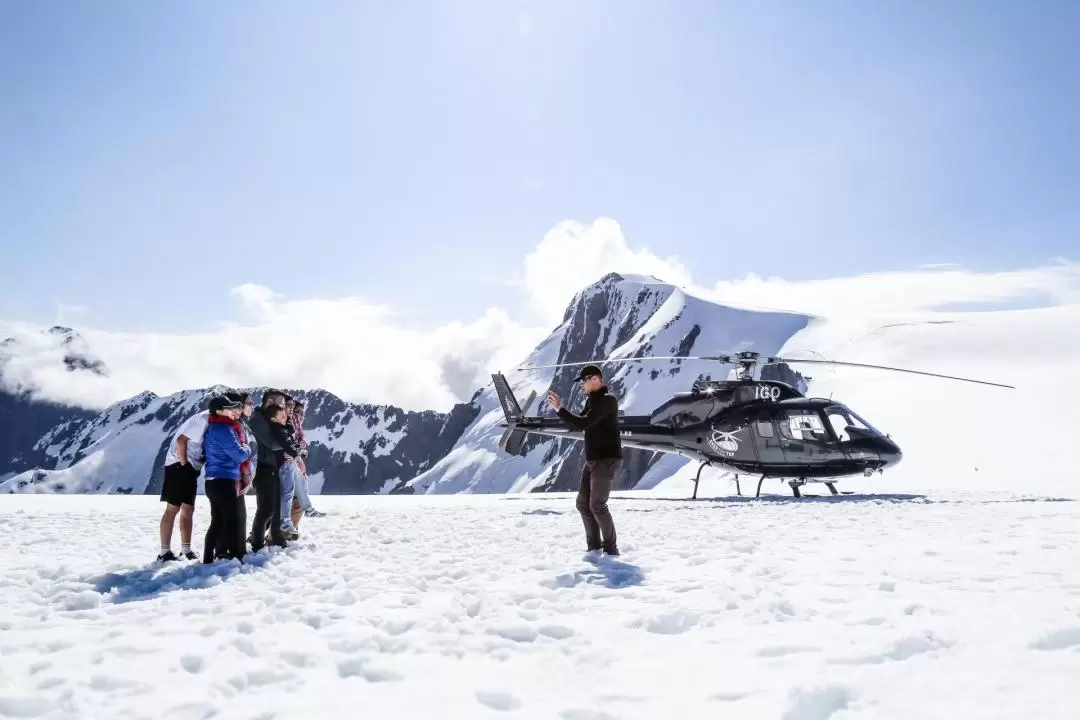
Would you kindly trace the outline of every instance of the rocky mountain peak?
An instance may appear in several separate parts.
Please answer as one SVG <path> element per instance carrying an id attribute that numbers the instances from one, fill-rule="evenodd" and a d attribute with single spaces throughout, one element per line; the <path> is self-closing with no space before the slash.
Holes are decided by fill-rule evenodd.
<path id="1" fill-rule="evenodd" d="M 109 371 L 105 363 L 92 352 L 88 343 L 79 333 L 71 328 L 57 325 L 40 331 L 36 337 L 32 336 L 24 341 L 13 337 L 0 341 L 0 372 L 4 371 L 4 366 L 16 357 L 28 356 L 33 364 L 38 365 L 61 362 L 68 372 L 88 372 L 101 376 L 107 376 Z"/>

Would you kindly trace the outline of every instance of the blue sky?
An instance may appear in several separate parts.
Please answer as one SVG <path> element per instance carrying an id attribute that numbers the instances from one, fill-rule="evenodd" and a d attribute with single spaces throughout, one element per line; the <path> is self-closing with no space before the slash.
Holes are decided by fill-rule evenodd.
<path id="1" fill-rule="evenodd" d="M 472 318 L 489 306 L 515 308 L 523 259 L 558 221 L 615 218 L 633 246 L 680 258 L 705 283 L 759 274 L 803 281 L 948 262 L 986 271 L 1037 265 L 1080 254 L 1080 43 L 1080 4 L 981 2 L 767 3 L 685 2 L 348 2 L 36 3 L 25 0 L 0 3 L 0 244 L 5 272 L 0 289 L 0 318 L 51 323 L 59 302 L 88 309 L 76 321 L 116 330 L 201 331 L 236 314 L 230 287 L 257 282 L 293 298 L 363 296 L 425 324 Z"/>

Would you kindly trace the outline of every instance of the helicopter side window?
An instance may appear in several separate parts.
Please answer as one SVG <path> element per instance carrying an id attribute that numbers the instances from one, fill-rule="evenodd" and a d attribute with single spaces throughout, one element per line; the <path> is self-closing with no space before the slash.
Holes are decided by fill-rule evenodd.
<path id="1" fill-rule="evenodd" d="M 767 416 L 765 419 L 759 418 L 755 425 L 759 437 L 766 438 L 772 438 L 775 436 L 773 423 Z"/>
<path id="2" fill-rule="evenodd" d="M 836 447 L 835 442 L 824 424 L 824 419 L 816 409 L 792 409 L 786 411 L 777 419 L 784 455 L 789 462 L 816 462 L 820 460 L 827 460 L 830 454 Z"/>
<path id="3" fill-rule="evenodd" d="M 799 441 L 809 441 L 826 442 L 830 439 L 817 413 L 813 411 L 793 411 L 788 413 L 786 422 L 781 423 L 781 430 L 787 438 Z"/>

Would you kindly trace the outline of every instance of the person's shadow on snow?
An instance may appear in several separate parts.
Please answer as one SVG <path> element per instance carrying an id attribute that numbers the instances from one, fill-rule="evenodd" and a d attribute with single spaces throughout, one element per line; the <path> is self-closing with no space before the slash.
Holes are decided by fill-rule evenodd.
<path id="1" fill-rule="evenodd" d="M 148 567 L 115 573 L 107 573 L 87 579 L 94 590 L 103 595 L 103 601 L 113 604 L 119 604 L 152 599 L 166 593 L 180 590 L 203 589 L 217 585 L 242 572 L 250 572 L 262 566 L 268 560 L 269 556 L 249 554 L 243 564 L 236 560 L 222 561 L 207 565 L 197 561 L 183 564 L 155 564 Z"/>
<path id="2" fill-rule="evenodd" d="M 596 568 L 596 575 L 589 571 L 584 572 L 586 582 L 594 582 L 598 581 L 610 588 L 621 588 L 640 585 L 645 581 L 645 574 L 639 566 L 626 562 L 615 557 L 605 555 L 597 557 L 587 557 L 586 560 Z"/>

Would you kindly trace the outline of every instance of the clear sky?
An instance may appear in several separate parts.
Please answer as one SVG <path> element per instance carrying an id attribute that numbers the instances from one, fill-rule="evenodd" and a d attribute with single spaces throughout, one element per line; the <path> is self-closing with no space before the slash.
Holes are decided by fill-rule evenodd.
<path id="1" fill-rule="evenodd" d="M 253 282 L 297 298 L 361 296 L 431 323 L 473 317 L 489 306 L 511 307 L 522 260 L 559 221 L 614 217 L 634 245 L 677 257 L 707 282 L 758 275 L 807 280 L 949 262 L 988 272 L 1080 256 L 1080 3 L 922 1 L 761 3 L 612 1 L 160 2 L 0 2 L 0 318 L 52 323 L 59 303 L 86 307 L 85 321 L 115 330 L 203 331 L 229 315 L 230 287 Z"/>

